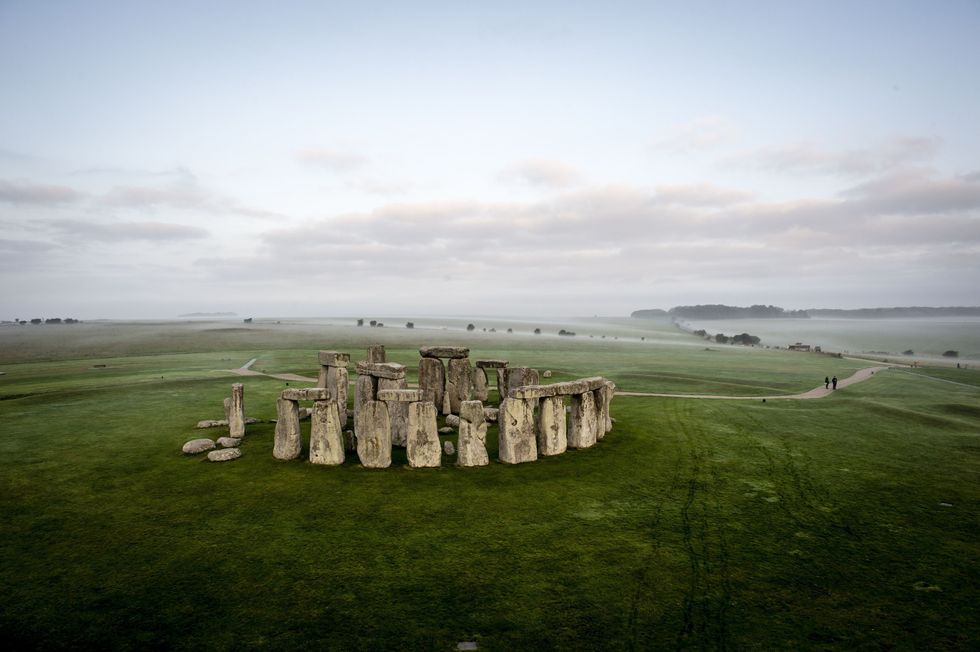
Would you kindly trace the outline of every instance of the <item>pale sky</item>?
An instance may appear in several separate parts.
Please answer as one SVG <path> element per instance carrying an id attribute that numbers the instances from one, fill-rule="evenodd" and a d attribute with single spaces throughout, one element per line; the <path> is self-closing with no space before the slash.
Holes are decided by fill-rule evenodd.
<path id="1" fill-rule="evenodd" d="M 774 304 L 789 308 L 980 304 L 980 2 L 445 2 L 0 2 L 0 317 L 164 318 L 195 311 L 230 311 L 253 316 L 421 315 L 624 315 L 635 309 L 699 303 Z"/>

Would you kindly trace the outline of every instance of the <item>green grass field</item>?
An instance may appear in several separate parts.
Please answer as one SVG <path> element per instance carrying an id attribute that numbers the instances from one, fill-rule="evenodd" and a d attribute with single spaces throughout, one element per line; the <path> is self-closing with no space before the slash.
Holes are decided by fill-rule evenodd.
<path id="1" fill-rule="evenodd" d="M 18 648 L 205 649 L 280 648 L 452 650 L 459 641 L 477 641 L 482 649 L 977 649 L 980 645 L 980 370 L 933 368 L 888 371 L 825 399 L 805 401 L 710 401 L 622 396 L 611 404 L 616 427 L 597 447 L 523 465 L 410 470 L 399 453 L 391 469 L 369 472 L 350 460 L 341 468 L 272 459 L 273 423 L 249 426 L 241 460 L 221 465 L 179 453 L 183 441 L 220 433 L 193 429 L 198 419 L 219 418 L 231 382 L 245 382 L 246 414 L 270 420 L 284 381 L 225 373 L 256 357 L 255 370 L 316 375 L 316 349 L 338 348 L 361 360 L 367 343 L 385 342 L 391 359 L 415 367 L 421 344 L 466 343 L 475 357 L 497 357 L 555 372 L 554 380 L 604 374 L 624 390 L 757 396 L 811 390 L 827 375 L 845 377 L 868 363 L 844 358 L 709 345 L 661 324 L 588 322 L 575 338 L 500 333 L 490 334 L 437 327 L 391 328 L 382 330 L 316 323 L 81 324 L 77 326 L 0 329 L 0 519 L 0 636 Z M 496 430 L 487 439 L 495 458 Z"/>

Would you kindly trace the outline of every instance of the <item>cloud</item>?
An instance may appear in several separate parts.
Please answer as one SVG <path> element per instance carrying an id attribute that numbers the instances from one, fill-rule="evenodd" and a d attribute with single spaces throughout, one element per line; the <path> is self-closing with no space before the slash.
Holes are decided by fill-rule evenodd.
<path id="1" fill-rule="evenodd" d="M 310 148 L 295 151 L 291 157 L 298 163 L 305 166 L 326 170 L 338 174 L 346 174 L 363 167 L 367 162 L 366 158 L 356 153 L 328 148 Z"/>
<path id="2" fill-rule="evenodd" d="M 934 157 L 941 144 L 938 139 L 920 138 L 902 138 L 882 144 L 876 147 L 845 150 L 830 150 L 806 141 L 783 146 L 764 148 L 732 157 L 729 162 L 775 171 L 803 174 L 815 174 L 841 176 L 860 176 L 881 173 L 898 167 L 929 160 Z"/>
<path id="3" fill-rule="evenodd" d="M 51 185 L 39 185 L 24 181 L 8 181 L 0 179 L 0 201 L 18 205 L 62 205 L 81 201 L 87 196 L 83 193 L 65 186 Z"/>
<path id="4" fill-rule="evenodd" d="M 957 212 L 980 208 L 980 177 L 974 175 L 946 178 L 934 178 L 928 170 L 918 169 L 892 173 L 853 187 L 842 192 L 843 197 L 861 202 L 870 211 L 877 213 L 927 214 Z"/>
<path id="5" fill-rule="evenodd" d="M 656 187 L 656 197 L 658 201 L 667 204 L 673 204 L 693 206 L 722 206 L 738 204 L 748 202 L 754 198 L 753 194 L 734 189 L 722 188 L 709 184 L 661 186 Z"/>
<path id="6" fill-rule="evenodd" d="M 717 116 L 707 116 L 682 124 L 676 125 L 670 129 L 668 135 L 653 145 L 653 149 L 677 154 L 686 153 L 692 153 L 714 148 L 734 140 L 737 132 L 733 125 L 725 119 Z"/>
<path id="7" fill-rule="evenodd" d="M 529 159 L 517 163 L 500 172 L 497 177 L 504 182 L 551 189 L 564 188 L 582 183 L 583 177 L 578 170 L 571 166 L 559 161 L 543 159 Z"/>
<path id="8" fill-rule="evenodd" d="M 61 235 L 70 237 L 74 240 L 108 242 L 131 241 L 170 242 L 200 239 L 209 237 L 209 232 L 201 227 L 179 224 L 150 221 L 106 223 L 97 223 L 74 220 L 52 220 L 47 223 Z"/>

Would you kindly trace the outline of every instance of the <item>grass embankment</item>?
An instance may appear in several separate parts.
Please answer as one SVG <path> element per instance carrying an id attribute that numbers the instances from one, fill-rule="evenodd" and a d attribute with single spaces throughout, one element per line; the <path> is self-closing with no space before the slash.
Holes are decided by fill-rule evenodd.
<path id="1" fill-rule="evenodd" d="M 974 388 L 932 381 L 895 371 L 820 400 L 765 403 L 619 397 L 612 405 L 617 426 L 598 447 L 516 467 L 412 470 L 400 466 L 382 471 L 275 461 L 271 455 L 273 424 L 250 425 L 240 461 L 217 465 L 178 453 L 199 418 L 218 417 L 232 377 L 212 373 L 258 357 L 255 368 L 313 374 L 313 351 L 265 346 L 211 354 L 112 359 L 102 362 L 5 364 L 0 403 L 0 516 L 4 524 L 0 554 L 0 635 L 20 647 L 208 648 L 291 647 L 450 649 L 460 640 L 479 640 L 482 649 L 889 647 L 975 649 L 980 643 L 974 607 L 979 597 L 980 397 Z M 847 375 L 850 362 L 781 353 L 716 354 L 697 348 L 604 348 L 576 353 L 571 342 L 533 352 L 483 347 L 473 353 L 556 370 L 556 377 L 606 374 L 623 386 L 649 391 L 781 388 L 793 393 L 814 387 L 813 375 Z M 247 414 L 271 419 L 282 380 L 245 377 Z M 391 349 L 391 358 L 408 363 L 417 357 L 408 347 Z M 964 369 L 955 379 L 980 385 L 980 373 Z"/>

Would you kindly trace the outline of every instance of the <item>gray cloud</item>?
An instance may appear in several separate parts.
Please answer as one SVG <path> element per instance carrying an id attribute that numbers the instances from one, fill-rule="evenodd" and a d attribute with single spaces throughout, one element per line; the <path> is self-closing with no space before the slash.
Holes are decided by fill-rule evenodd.
<path id="1" fill-rule="evenodd" d="M 819 174 L 841 176 L 859 176 L 881 173 L 902 166 L 929 160 L 935 156 L 941 144 L 938 139 L 920 138 L 902 138 L 871 148 L 861 148 L 849 150 L 827 150 L 807 141 L 784 146 L 764 148 L 731 158 L 730 162 L 776 171 L 800 174 Z"/>
<path id="2" fill-rule="evenodd" d="M 47 223 L 62 236 L 68 236 L 74 241 L 116 242 L 137 240 L 152 242 L 183 241 L 209 237 L 208 231 L 200 227 L 178 224 L 150 221 L 106 223 L 97 223 L 74 220 L 52 220 Z"/>
<path id="3" fill-rule="evenodd" d="M 24 181 L 9 181 L 0 179 L 0 201 L 6 202 L 17 205 L 62 205 L 81 201 L 87 196 L 83 193 L 68 187 L 55 185 L 39 185 Z"/>
<path id="4" fill-rule="evenodd" d="M 569 187 L 581 183 L 583 179 L 582 174 L 575 168 L 560 161 L 544 159 L 528 159 L 514 164 L 499 173 L 498 178 L 505 182 L 552 189 Z"/>

